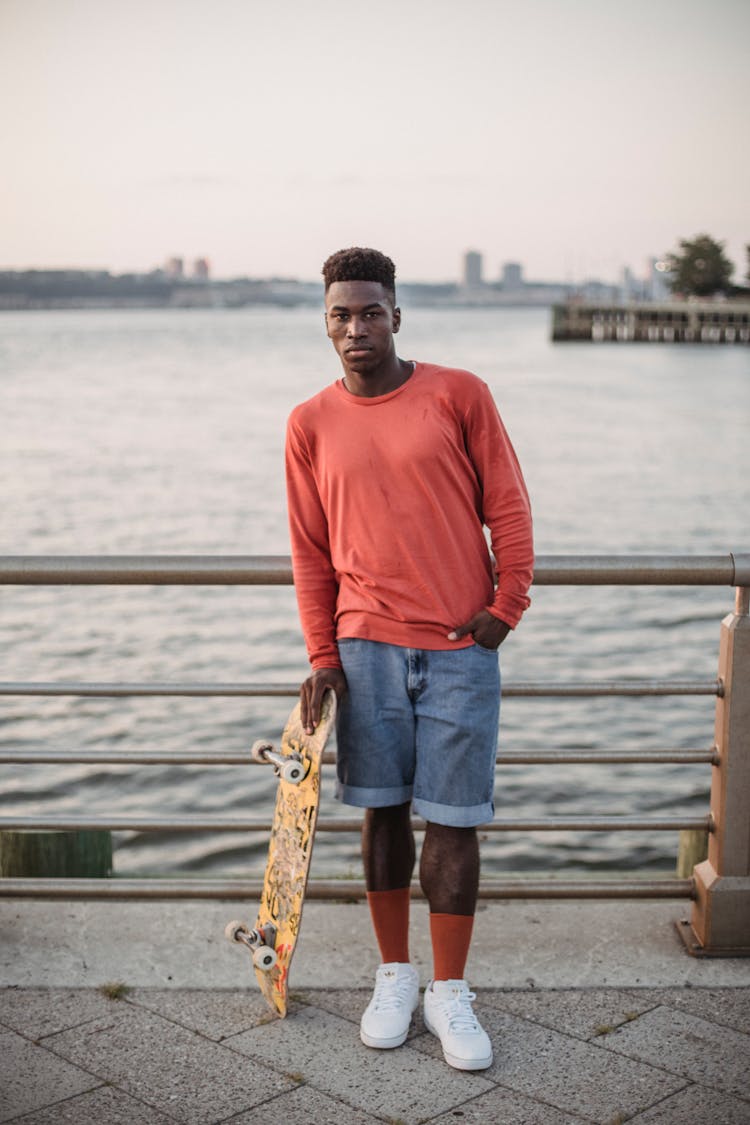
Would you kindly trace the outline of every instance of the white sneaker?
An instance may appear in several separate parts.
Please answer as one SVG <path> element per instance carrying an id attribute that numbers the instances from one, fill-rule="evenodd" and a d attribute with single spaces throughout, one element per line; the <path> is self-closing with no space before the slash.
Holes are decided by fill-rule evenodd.
<path id="1" fill-rule="evenodd" d="M 363 1043 L 369 1047 L 385 1049 L 398 1047 L 406 1040 L 413 1012 L 418 1005 L 419 991 L 418 973 L 410 963 L 385 963 L 378 968 L 373 996 L 361 1019 L 360 1034 Z"/>
<path id="2" fill-rule="evenodd" d="M 472 1002 L 476 997 L 465 980 L 431 981 L 424 993 L 424 1022 L 429 1031 L 440 1039 L 445 1059 L 452 1067 L 464 1070 L 476 1070 L 488 1068 L 493 1062 L 492 1047 L 488 1036 L 479 1023 L 472 1007 Z"/>

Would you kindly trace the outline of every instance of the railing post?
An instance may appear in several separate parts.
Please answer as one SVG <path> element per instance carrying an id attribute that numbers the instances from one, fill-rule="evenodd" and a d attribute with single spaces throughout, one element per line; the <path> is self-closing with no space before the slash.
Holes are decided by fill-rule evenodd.
<path id="1" fill-rule="evenodd" d="M 750 561 L 746 555 L 737 571 L 736 609 L 722 621 L 719 664 L 719 676 L 724 689 L 716 704 L 715 737 L 718 763 L 712 767 L 711 810 L 716 829 L 710 835 L 708 859 L 694 867 L 696 894 L 691 917 L 692 935 L 698 944 L 688 948 L 697 955 L 750 955 L 750 615 Z"/>

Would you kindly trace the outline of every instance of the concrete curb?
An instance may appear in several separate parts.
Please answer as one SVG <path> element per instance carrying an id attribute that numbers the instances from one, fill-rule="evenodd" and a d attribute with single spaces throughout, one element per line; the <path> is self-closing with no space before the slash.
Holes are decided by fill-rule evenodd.
<path id="1" fill-rule="evenodd" d="M 133 987 L 213 989 L 255 988 L 254 974 L 244 949 L 229 945 L 222 934 L 227 921 L 235 917 L 254 920 L 254 904 L 231 902 L 46 902 L 34 900 L 6 900 L 0 906 L 0 987 L 96 987 L 107 981 L 123 981 Z M 475 988 L 707 987 L 750 985 L 750 959 L 696 959 L 687 954 L 674 924 L 688 912 L 684 904 L 653 902 L 509 902 L 479 904 L 467 976 Z M 292 988 L 370 988 L 378 960 L 366 904 L 307 903 L 302 933 L 291 971 Z M 417 901 L 412 908 L 411 949 L 423 983 L 432 975 L 427 905 Z"/>

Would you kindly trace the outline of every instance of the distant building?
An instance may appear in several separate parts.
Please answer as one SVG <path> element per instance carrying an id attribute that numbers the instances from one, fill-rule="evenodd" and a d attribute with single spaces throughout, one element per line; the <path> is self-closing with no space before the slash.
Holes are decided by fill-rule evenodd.
<path id="1" fill-rule="evenodd" d="M 482 276 L 482 254 L 474 250 L 465 252 L 463 264 L 463 284 L 469 289 L 481 287 L 483 283 Z"/>
<path id="2" fill-rule="evenodd" d="M 648 272 L 646 285 L 649 299 L 656 302 L 662 302 L 667 300 L 671 297 L 670 279 L 671 275 L 667 263 L 663 260 L 652 258 L 647 262 Z"/>
<path id="3" fill-rule="evenodd" d="M 523 276 L 523 268 L 521 264 L 516 262 L 505 262 L 502 267 L 501 281 L 503 290 L 512 291 L 516 291 L 522 289 L 524 285 Z"/>
<path id="4" fill-rule="evenodd" d="M 620 301 L 627 302 L 643 299 L 643 283 L 638 280 L 628 266 L 624 266 L 622 270 L 620 286 Z"/>
<path id="5" fill-rule="evenodd" d="M 193 277 L 198 280 L 208 280 L 210 276 L 210 266 L 209 261 L 205 258 L 199 258 L 195 260 L 193 267 Z"/>
<path id="6" fill-rule="evenodd" d="M 182 257 L 175 257 L 168 258 L 165 264 L 164 271 L 168 278 L 180 278 L 184 276 L 184 263 Z"/>

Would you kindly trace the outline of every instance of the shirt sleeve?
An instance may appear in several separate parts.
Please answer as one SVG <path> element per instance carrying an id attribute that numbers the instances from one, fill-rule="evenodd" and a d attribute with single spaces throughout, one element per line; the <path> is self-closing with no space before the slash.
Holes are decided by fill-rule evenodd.
<path id="1" fill-rule="evenodd" d="M 287 427 L 286 461 L 287 501 L 294 580 L 301 624 L 312 669 L 341 667 L 335 633 L 335 617 L 338 592 L 338 582 L 331 558 L 328 525 L 313 472 L 307 440 L 292 414 Z"/>
<path id="2" fill-rule="evenodd" d="M 490 531 L 491 545 L 497 568 L 497 584 L 493 603 L 485 608 L 514 629 L 530 604 L 528 591 L 533 579 L 534 553 L 530 501 L 519 463 L 489 388 L 480 382 L 480 389 L 465 415 L 465 430 L 467 449 L 477 472 L 483 496 L 483 521 Z"/>

